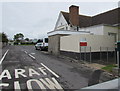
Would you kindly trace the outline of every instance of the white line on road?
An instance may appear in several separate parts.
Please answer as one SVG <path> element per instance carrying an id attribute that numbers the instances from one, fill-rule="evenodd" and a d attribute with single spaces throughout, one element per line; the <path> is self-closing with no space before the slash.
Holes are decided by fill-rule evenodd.
<path id="1" fill-rule="evenodd" d="M 31 58 L 35 59 L 35 57 L 30 54 L 29 55 Z"/>
<path id="2" fill-rule="evenodd" d="M 6 87 L 10 85 L 7 83 L 2 83 L 1 82 L 0 87 L 3 86 L 5 86 Z"/>
<path id="3" fill-rule="evenodd" d="M 35 55 L 35 53 L 31 53 L 29 54 Z"/>
<path id="4" fill-rule="evenodd" d="M 0 65 L 1 65 L 8 52 L 10 50 L 8 49 L 5 53 L 0 61 Z"/>
<path id="5" fill-rule="evenodd" d="M 42 63 L 40 64 L 43 66 L 55 76 L 58 78 L 60 77 L 54 72 Z"/>
<path id="6" fill-rule="evenodd" d="M 29 55 L 27 51 L 23 51 L 31 57 L 31 58 L 35 59 L 35 57 L 30 54 Z"/>
<path id="7" fill-rule="evenodd" d="M 26 53 L 27 55 L 27 51 L 23 51 Z"/>

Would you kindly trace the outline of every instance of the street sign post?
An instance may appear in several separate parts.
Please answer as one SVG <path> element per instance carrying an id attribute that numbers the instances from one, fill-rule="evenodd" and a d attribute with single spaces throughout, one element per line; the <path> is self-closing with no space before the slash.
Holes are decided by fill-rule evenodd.
<path id="1" fill-rule="evenodd" d="M 81 40 L 80 38 L 80 46 L 87 46 L 87 43 L 86 38 L 82 38 Z"/>
<path id="2" fill-rule="evenodd" d="M 80 42 L 80 46 L 87 46 L 87 42 Z"/>
<path id="3" fill-rule="evenodd" d="M 81 51 L 82 53 L 82 48 L 84 48 L 84 60 L 87 60 L 85 59 L 86 57 L 86 49 L 87 43 L 86 38 L 82 38 L 82 40 L 81 38 L 79 43 L 80 49 L 80 61 L 82 58 L 82 54 Z"/>

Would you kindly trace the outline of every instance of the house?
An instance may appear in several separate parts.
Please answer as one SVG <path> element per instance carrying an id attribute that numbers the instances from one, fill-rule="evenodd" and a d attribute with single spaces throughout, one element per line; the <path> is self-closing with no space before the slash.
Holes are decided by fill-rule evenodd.
<path id="1" fill-rule="evenodd" d="M 61 11 L 59 14 L 55 27 L 53 31 L 48 32 L 49 44 L 48 50 L 51 54 L 52 53 L 56 55 L 59 55 L 61 50 L 64 51 L 68 50 L 71 51 L 72 49 L 71 50 L 63 48 L 65 44 L 66 46 L 67 44 L 66 48 L 70 48 L 67 46 L 71 46 L 68 44 L 71 40 L 70 39 L 73 38 L 75 39 L 76 41 L 75 36 L 83 36 L 82 39 L 85 36 L 89 35 L 89 38 L 87 39 L 94 37 L 92 38 L 99 39 L 94 41 L 94 42 L 103 40 L 102 41 L 104 42 L 103 44 L 110 39 L 112 40 L 109 44 L 108 42 L 108 46 L 115 47 L 115 43 L 120 40 L 120 31 L 118 31 L 119 23 L 120 25 L 120 20 L 118 16 L 120 15 L 120 8 L 117 8 L 100 14 L 93 16 L 88 16 L 79 14 L 79 7 L 74 5 L 71 5 L 69 8 L 69 12 L 65 12 Z M 106 41 L 102 38 L 107 38 Z M 62 41 L 66 40 L 67 43 L 66 43 Z M 69 38 L 67 41 L 66 39 L 69 37 Z M 77 52 L 79 52 L 78 49 L 79 49 L 78 47 Z M 74 47 L 71 47 L 74 49 L 75 45 Z M 76 45 L 79 46 L 79 44 Z M 92 39 L 91 42 L 93 41 Z M 102 42 L 101 43 L 102 46 Z M 93 45 L 92 43 L 91 45 Z M 107 46 L 106 44 L 105 46 Z"/>

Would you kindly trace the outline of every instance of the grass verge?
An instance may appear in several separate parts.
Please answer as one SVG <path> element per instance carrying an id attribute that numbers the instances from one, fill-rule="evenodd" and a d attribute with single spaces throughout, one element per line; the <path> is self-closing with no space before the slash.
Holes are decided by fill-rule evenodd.
<path id="1" fill-rule="evenodd" d="M 104 70 L 105 70 L 109 72 L 112 72 L 112 70 L 114 67 L 118 67 L 114 64 L 110 64 L 112 65 L 107 65 L 107 66 L 100 68 Z"/>

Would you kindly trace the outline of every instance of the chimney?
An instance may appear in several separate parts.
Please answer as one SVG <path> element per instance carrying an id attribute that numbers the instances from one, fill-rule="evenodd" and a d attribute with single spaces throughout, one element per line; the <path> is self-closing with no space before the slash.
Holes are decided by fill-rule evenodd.
<path id="1" fill-rule="evenodd" d="M 73 5 L 69 7 L 69 20 L 71 25 L 75 26 L 79 26 L 79 8 L 80 7 L 76 6 Z"/>

